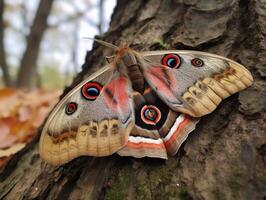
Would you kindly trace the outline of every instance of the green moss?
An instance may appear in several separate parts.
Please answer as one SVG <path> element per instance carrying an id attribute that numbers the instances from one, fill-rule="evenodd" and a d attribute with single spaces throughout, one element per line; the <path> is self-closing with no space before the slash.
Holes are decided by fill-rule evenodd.
<path id="1" fill-rule="evenodd" d="M 191 199 L 191 198 L 185 187 L 177 186 L 177 181 L 172 177 L 176 175 L 176 165 L 167 165 L 164 163 L 142 163 L 139 168 L 133 169 L 129 166 L 122 168 L 117 177 L 115 177 L 112 187 L 106 194 L 105 199 L 112 200 L 116 200 L 131 198 L 141 200 L 148 200 L 159 199 L 157 200 L 166 199 L 164 200 L 171 199 Z"/>
<path id="2" fill-rule="evenodd" d="M 144 200 L 148 200 L 152 199 L 150 188 L 150 183 L 148 177 L 148 175 L 145 170 L 141 169 L 137 174 L 136 179 L 136 199 Z"/>
<path id="3" fill-rule="evenodd" d="M 187 190 L 185 189 L 187 188 L 181 187 L 177 193 L 177 196 L 182 200 L 189 200 L 193 199 L 189 194 Z"/>
<path id="4" fill-rule="evenodd" d="M 185 186 L 185 185 L 180 184 L 178 186 L 179 180 L 177 177 L 177 173 L 176 162 L 172 162 L 174 163 L 169 163 L 166 165 L 151 167 L 151 169 L 149 173 L 150 186 L 153 199 L 158 200 L 164 199 L 165 200 L 169 199 L 170 200 L 180 200 L 178 199 L 184 200 L 182 199 L 187 200 L 192 199 L 187 190 Z"/>
<path id="5" fill-rule="evenodd" d="M 149 176 L 151 184 L 151 189 L 154 197 L 156 197 L 156 199 L 169 199 L 171 195 L 171 179 L 172 175 L 173 175 L 171 171 L 163 165 L 164 166 L 158 166 L 150 172 Z"/>
<path id="6" fill-rule="evenodd" d="M 157 40 L 156 40 L 154 45 L 152 46 L 156 46 L 157 51 L 158 50 L 162 50 L 169 49 L 169 45 L 168 44 L 163 42 L 163 40 L 159 39 Z"/>
<path id="7" fill-rule="evenodd" d="M 127 195 L 127 189 L 129 184 L 130 178 L 129 180 L 130 174 L 130 169 L 128 168 L 122 168 L 118 175 L 114 180 L 114 182 L 113 182 L 110 190 L 108 190 L 105 196 L 105 199 L 108 200 L 122 200 L 126 199 Z"/>

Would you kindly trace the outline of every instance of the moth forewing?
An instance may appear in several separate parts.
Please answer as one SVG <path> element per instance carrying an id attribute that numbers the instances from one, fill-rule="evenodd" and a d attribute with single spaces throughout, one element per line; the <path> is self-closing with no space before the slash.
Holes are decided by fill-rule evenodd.
<path id="1" fill-rule="evenodd" d="M 194 117 L 199 117 L 208 114 L 214 110 L 218 105 L 221 102 L 220 99 L 224 99 L 231 95 L 244 89 L 252 84 L 253 80 L 251 73 L 242 65 L 230 59 L 213 54 L 196 51 L 178 51 L 173 50 L 169 51 L 153 51 L 141 53 L 145 60 L 151 61 L 152 64 L 146 64 L 146 73 L 144 73 L 146 80 L 164 101 L 169 106 L 176 111 L 183 112 Z M 157 88 L 168 88 L 168 90 L 161 90 Z M 183 102 L 180 106 L 179 102 Z"/>
<path id="2" fill-rule="evenodd" d="M 59 102 L 50 115 L 42 131 L 39 148 L 41 157 L 50 164 L 55 165 L 63 164 L 81 155 L 102 156 L 111 155 L 126 144 L 132 125 L 132 112 L 133 111 L 122 113 L 116 108 L 120 108 L 120 105 L 110 106 L 114 102 L 122 102 L 117 99 L 119 97 L 118 93 L 125 97 L 129 95 L 126 87 L 121 87 L 117 88 L 120 79 L 114 78 L 113 68 L 111 65 L 107 65 L 87 78 L 79 84 L 72 90 Z M 127 98 L 123 105 L 123 109 L 132 109 L 130 99 Z M 129 119 L 129 124 L 121 124 L 120 121 L 123 117 Z M 107 97 L 110 92 L 112 96 L 110 100 Z M 115 126 L 113 120 L 118 122 Z M 111 130 L 115 134 L 111 135 Z M 126 113 L 130 116 L 124 116 Z"/>

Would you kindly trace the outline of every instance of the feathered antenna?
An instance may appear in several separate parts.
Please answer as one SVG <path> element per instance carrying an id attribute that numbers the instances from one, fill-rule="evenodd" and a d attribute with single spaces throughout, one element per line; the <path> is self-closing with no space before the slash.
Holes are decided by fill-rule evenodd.
<path id="1" fill-rule="evenodd" d="M 119 48 L 119 47 L 113 44 L 106 42 L 105 41 L 93 38 L 86 37 L 83 39 L 89 39 L 94 41 L 107 47 L 114 49 L 114 50 L 118 50 Z M 127 46 L 129 47 L 133 42 L 139 35 L 153 20 L 152 18 L 151 20 L 141 27 L 134 35 Z"/>
<path id="2" fill-rule="evenodd" d="M 115 50 L 119 49 L 119 47 L 117 47 L 117 46 L 110 43 L 106 42 L 105 41 L 93 38 L 90 38 L 86 37 L 83 39 L 90 39 L 104 46 L 111 48 Z"/>

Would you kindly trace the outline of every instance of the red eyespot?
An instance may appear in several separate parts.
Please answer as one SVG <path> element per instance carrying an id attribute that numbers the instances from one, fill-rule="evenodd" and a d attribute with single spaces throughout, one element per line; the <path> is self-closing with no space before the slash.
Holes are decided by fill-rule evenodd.
<path id="1" fill-rule="evenodd" d="M 156 123 L 158 123 L 161 118 L 161 114 L 160 110 L 156 107 L 152 105 L 144 105 L 141 110 L 141 119 L 147 124 L 156 125 Z"/>
<path id="2" fill-rule="evenodd" d="M 96 99 L 99 95 L 102 89 L 102 85 L 100 83 L 94 82 L 88 82 L 82 87 L 81 92 L 82 96 L 87 100 L 92 100 L 92 101 Z"/>
<path id="3" fill-rule="evenodd" d="M 191 64 L 196 67 L 202 67 L 204 65 L 204 61 L 199 58 L 195 58 L 191 60 Z"/>
<path id="4" fill-rule="evenodd" d="M 65 108 L 65 112 L 67 115 L 71 115 L 76 111 L 78 107 L 77 103 L 73 102 L 71 102 L 67 104 Z"/>
<path id="5" fill-rule="evenodd" d="M 162 65 L 167 66 L 171 68 L 177 69 L 181 64 L 181 60 L 179 56 L 176 54 L 166 54 L 162 59 Z"/>

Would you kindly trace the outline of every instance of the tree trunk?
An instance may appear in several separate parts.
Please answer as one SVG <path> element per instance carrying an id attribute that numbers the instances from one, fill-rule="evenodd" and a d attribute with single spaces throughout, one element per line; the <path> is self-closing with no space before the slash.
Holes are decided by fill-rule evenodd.
<path id="1" fill-rule="evenodd" d="M 141 34 L 134 40 L 133 47 L 138 50 L 173 49 L 191 49 L 207 51 L 231 58 L 241 63 L 250 69 L 255 79 L 254 85 L 239 94 L 234 95 L 225 100 L 221 104 L 213 113 L 202 118 L 196 129 L 189 137 L 176 156 L 170 158 L 166 161 L 155 159 L 136 159 L 114 155 L 102 158 L 88 157 L 82 157 L 60 167 L 53 167 L 40 160 L 38 152 L 38 137 L 10 160 L 0 174 L 0 199 L 248 199 L 266 199 L 266 158 L 265 113 L 266 85 L 265 81 L 266 49 L 265 45 L 266 37 L 266 2 L 261 0 L 202 1 L 198 0 L 174 1 L 166 0 L 134 1 L 120 0 L 115 8 L 110 27 L 102 39 L 117 45 L 130 40 L 136 31 L 146 24 L 150 22 Z M 102 46 L 95 45 L 93 50 L 87 54 L 83 70 L 76 78 L 72 85 L 65 93 L 72 88 L 88 74 L 97 69 L 104 63 L 104 56 L 111 52 Z"/>
<path id="2" fill-rule="evenodd" d="M 4 32 L 5 28 L 4 19 L 4 7 L 5 5 L 4 0 L 0 0 L 0 66 L 2 70 L 3 75 L 3 81 L 5 85 L 5 86 L 10 87 L 12 85 L 12 81 L 10 76 L 9 69 L 6 59 L 6 52 L 4 46 Z"/>
<path id="3" fill-rule="evenodd" d="M 54 0 L 40 0 L 40 2 L 29 34 L 27 37 L 27 41 L 26 42 L 27 46 L 22 58 L 20 65 L 20 67 L 17 82 L 17 86 L 21 88 L 30 88 L 32 79 L 35 74 L 36 70 L 36 64 L 39 52 L 40 45 L 45 31 L 47 28 L 47 19 L 50 13 L 52 6 L 52 4 Z"/>

